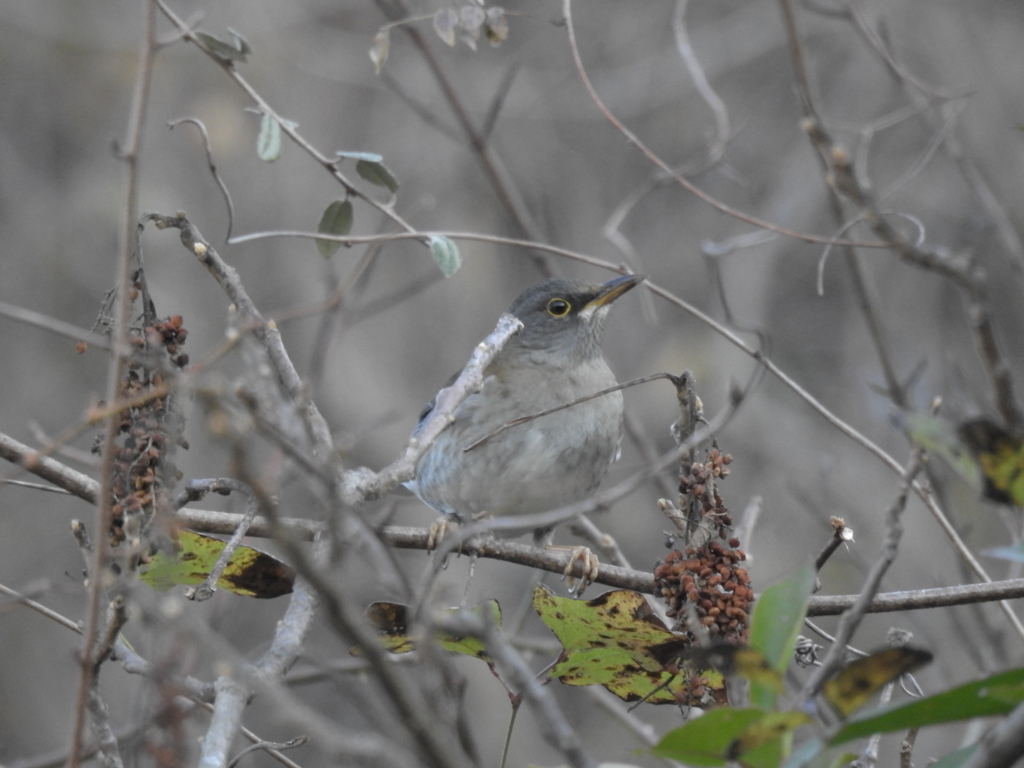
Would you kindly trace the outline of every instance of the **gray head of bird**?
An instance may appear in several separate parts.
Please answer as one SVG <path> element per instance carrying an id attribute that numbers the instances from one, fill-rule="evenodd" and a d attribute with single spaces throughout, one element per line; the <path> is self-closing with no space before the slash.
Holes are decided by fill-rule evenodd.
<path id="1" fill-rule="evenodd" d="M 644 275 L 625 275 L 601 284 L 593 284 L 575 280 L 551 279 L 529 288 L 516 299 L 508 311 L 523 322 L 524 327 L 509 343 L 503 352 L 506 357 L 525 353 L 535 359 L 538 354 L 550 353 L 553 361 L 576 362 L 599 356 L 601 338 L 605 320 L 612 302 L 644 280 Z"/>

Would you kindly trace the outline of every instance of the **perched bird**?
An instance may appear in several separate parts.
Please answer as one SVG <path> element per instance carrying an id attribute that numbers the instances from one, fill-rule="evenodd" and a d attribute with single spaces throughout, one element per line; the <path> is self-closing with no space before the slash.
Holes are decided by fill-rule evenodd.
<path id="1" fill-rule="evenodd" d="M 603 357 L 600 345 L 603 328 L 611 303 L 643 280 L 643 276 L 631 275 L 596 284 L 554 278 L 529 288 L 517 298 L 508 311 L 524 323 L 521 331 L 511 338 L 485 371 L 483 387 L 454 410 L 454 419 L 419 460 L 414 479 L 407 484 L 426 504 L 456 522 L 468 522 L 483 516 L 513 516 L 547 511 L 584 499 L 595 491 L 618 454 L 623 428 L 623 397 L 619 390 L 504 429 L 508 423 L 567 403 L 616 385 L 616 380 Z M 435 406 L 433 400 L 421 415 L 414 437 Z M 551 530 L 539 528 L 534 535 L 539 543 Z"/>

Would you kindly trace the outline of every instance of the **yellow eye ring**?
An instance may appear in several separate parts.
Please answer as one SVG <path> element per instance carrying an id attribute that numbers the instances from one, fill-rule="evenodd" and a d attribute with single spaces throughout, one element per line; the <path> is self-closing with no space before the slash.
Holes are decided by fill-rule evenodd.
<path id="1" fill-rule="evenodd" d="M 548 313 L 554 317 L 564 317 L 570 312 L 572 308 L 570 303 L 564 299 L 560 298 L 554 298 L 548 302 L 547 309 Z"/>

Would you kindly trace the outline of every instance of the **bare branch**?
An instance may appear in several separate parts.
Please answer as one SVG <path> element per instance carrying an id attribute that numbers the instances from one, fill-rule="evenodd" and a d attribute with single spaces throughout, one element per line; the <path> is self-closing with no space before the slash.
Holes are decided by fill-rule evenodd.
<path id="1" fill-rule="evenodd" d="M 113 345 L 116 350 L 127 349 L 131 303 L 131 270 L 137 202 L 138 164 L 157 43 L 155 13 L 152 0 L 142 0 L 145 18 L 126 139 L 120 155 L 125 164 L 126 175 L 115 284 L 117 297 L 113 329 Z M 93 650 L 100 618 L 101 579 L 93 578 L 90 583 L 88 604 L 86 608 L 84 637 L 80 657 L 81 670 L 74 710 L 68 768 L 78 768 L 82 742 L 82 732 L 89 693 L 96 683 Z M 110 555 L 107 531 L 110 527 L 115 439 L 119 429 L 118 415 L 112 412 L 106 421 L 102 445 L 99 490 L 95 519 L 96 542 L 91 570 L 94 576 L 105 571 Z M 107 403 L 120 399 L 126 363 L 125 357 L 118 352 L 109 359 L 106 396 Z"/>
<path id="2" fill-rule="evenodd" d="M 431 413 L 420 427 L 400 458 L 376 474 L 367 469 L 349 471 L 343 479 L 341 495 L 344 502 L 350 504 L 381 497 L 402 483 L 414 477 L 416 464 L 440 433 L 451 423 L 455 409 L 471 394 L 479 390 L 483 384 L 485 369 L 513 335 L 523 328 L 521 321 L 509 314 L 503 314 L 491 334 L 478 344 L 472 356 L 454 383 L 437 394 L 434 407 Z"/>
<path id="3" fill-rule="evenodd" d="M 912 481 L 922 467 L 923 450 L 915 447 L 904 475 L 904 482 L 886 517 L 886 533 L 882 554 L 872 567 L 854 604 L 842 617 L 836 632 L 836 640 L 822 664 L 814 670 L 805 683 L 800 697 L 810 699 L 817 694 L 824 682 L 839 669 L 845 660 L 845 647 L 852 637 L 878 590 L 882 579 L 897 555 L 898 545 L 903 531 L 900 519 L 905 508 Z"/>
<path id="4" fill-rule="evenodd" d="M 228 188 L 218 172 L 213 157 L 208 134 L 204 123 L 196 118 L 187 117 L 168 122 L 168 128 L 173 130 L 176 126 L 182 123 L 187 123 L 195 125 L 201 135 L 209 169 L 225 201 L 228 220 L 225 241 L 230 241 L 233 227 L 234 215 L 233 203 Z"/>
<path id="5" fill-rule="evenodd" d="M 825 243 L 830 242 L 841 245 L 856 245 L 862 247 L 885 247 L 884 243 L 859 243 L 851 241 L 833 241 L 829 238 L 788 229 L 743 213 L 709 195 L 673 169 L 669 165 L 650 149 L 610 111 L 600 98 L 586 74 L 576 40 L 572 17 L 571 0 L 563 0 L 563 11 L 569 36 L 569 43 L 579 76 L 591 99 L 609 122 L 618 130 L 652 162 L 689 192 L 716 209 L 739 220 L 760 228 L 807 242 Z"/>
<path id="6" fill-rule="evenodd" d="M 4 302 L 0 302 L 0 314 L 16 321 L 37 327 L 79 341 L 83 341 L 105 350 L 111 349 L 111 342 L 107 337 L 41 313 Z"/>

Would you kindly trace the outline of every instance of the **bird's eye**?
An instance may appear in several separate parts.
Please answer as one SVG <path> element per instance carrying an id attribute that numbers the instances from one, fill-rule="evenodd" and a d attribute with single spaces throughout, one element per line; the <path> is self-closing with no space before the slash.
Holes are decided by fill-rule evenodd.
<path id="1" fill-rule="evenodd" d="M 548 313 L 554 317 L 562 317 L 568 314 L 571 310 L 571 306 L 569 302 L 560 298 L 556 298 L 549 301 L 547 308 Z"/>

